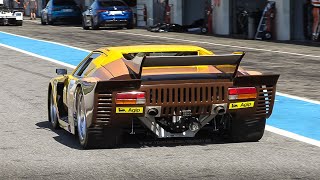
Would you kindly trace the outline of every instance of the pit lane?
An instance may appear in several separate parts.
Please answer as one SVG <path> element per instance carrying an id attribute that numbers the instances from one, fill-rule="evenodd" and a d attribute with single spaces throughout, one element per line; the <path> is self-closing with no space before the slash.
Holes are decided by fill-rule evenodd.
<path id="1" fill-rule="evenodd" d="M 0 146 L 1 160 L 0 176 L 4 178 L 30 178 L 34 179 L 51 178 L 95 178 L 100 179 L 104 177 L 128 179 L 132 178 L 141 179 L 156 179 L 160 178 L 181 179 L 187 178 L 194 179 L 198 178 L 211 179 L 283 179 L 292 178 L 317 179 L 319 175 L 319 148 L 267 132 L 262 140 L 258 143 L 222 144 L 206 144 L 183 146 L 173 146 L 164 144 L 154 147 L 126 147 L 116 150 L 103 150 L 81 151 L 74 137 L 63 131 L 51 131 L 47 122 L 46 109 L 46 89 L 49 79 L 54 76 L 55 68 L 60 66 L 1 47 L 0 52 L 2 56 L 0 62 L 0 69 L 2 73 L 1 104 L 1 135 L 3 142 Z M 60 27 L 52 26 L 52 28 L 60 28 L 62 32 L 69 28 L 76 29 L 72 27 Z M 109 33 L 106 30 L 98 31 L 98 36 Z M 115 41 L 106 37 L 107 40 L 103 46 Z M 145 41 L 151 43 L 148 37 Z M 83 46 L 78 45 L 77 47 L 88 48 Z M 259 65 L 255 67 L 265 68 Z M 305 61 L 314 60 L 310 58 Z M 125 39 L 129 37 L 121 37 Z"/>

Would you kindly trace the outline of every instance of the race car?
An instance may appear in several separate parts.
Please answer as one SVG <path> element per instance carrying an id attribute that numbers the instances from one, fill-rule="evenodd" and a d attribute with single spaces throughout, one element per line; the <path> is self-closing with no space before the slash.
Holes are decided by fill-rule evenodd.
<path id="1" fill-rule="evenodd" d="M 53 128 L 62 128 L 73 134 L 77 134 L 81 146 L 85 149 L 103 146 L 109 148 L 120 146 L 126 134 L 140 134 L 144 137 L 150 136 L 155 139 L 172 138 L 197 138 L 198 133 L 210 138 L 217 134 L 229 141 L 238 142 L 258 141 L 262 138 L 267 118 L 271 115 L 275 99 L 276 85 L 279 75 L 267 75 L 254 71 L 246 71 L 238 66 L 246 53 L 238 52 L 225 55 L 217 55 L 210 51 L 200 47 L 187 45 L 143 45 L 139 46 L 106 47 L 96 50 L 89 54 L 76 68 L 71 74 L 67 74 L 67 69 L 56 69 L 58 76 L 50 81 L 48 89 L 48 116 Z"/>
<path id="2" fill-rule="evenodd" d="M 23 9 L 17 8 L 8 8 L 5 6 L 4 5 L 3 0 L 0 0 L 0 25 L 13 25 L 22 26 L 23 22 Z"/>

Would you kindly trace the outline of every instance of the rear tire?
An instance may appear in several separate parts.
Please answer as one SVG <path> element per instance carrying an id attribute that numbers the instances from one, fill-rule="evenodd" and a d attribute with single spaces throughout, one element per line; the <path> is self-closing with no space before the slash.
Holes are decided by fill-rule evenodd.
<path id="1" fill-rule="evenodd" d="M 89 26 L 86 26 L 85 20 L 83 18 L 82 23 L 82 27 L 84 30 L 88 30 L 89 28 Z"/>
<path id="2" fill-rule="evenodd" d="M 99 28 L 99 24 L 95 25 L 93 20 L 91 20 L 91 26 L 92 30 L 98 30 Z"/>
<path id="3" fill-rule="evenodd" d="M 100 126 L 88 127 L 88 125 L 86 119 L 86 114 L 84 98 L 81 88 L 78 88 L 76 98 L 76 108 L 77 126 L 78 136 L 80 144 L 81 145 L 83 149 L 100 148 L 102 147 L 107 148 L 113 148 L 115 147 L 122 142 L 122 140 L 121 131 L 113 128 L 105 128 Z"/>
<path id="4" fill-rule="evenodd" d="M 42 25 L 46 25 L 47 23 L 44 21 L 42 15 L 41 18 L 41 23 Z"/>
<path id="5" fill-rule="evenodd" d="M 49 118 L 49 123 L 50 121 L 53 129 L 58 129 L 60 128 L 58 120 L 57 108 L 54 103 L 54 98 L 52 90 L 48 91 L 50 92 L 48 100 L 48 106 L 49 114 L 48 112 Z"/>
<path id="6" fill-rule="evenodd" d="M 246 120 L 236 119 L 232 119 L 231 123 L 231 127 L 229 137 L 232 142 L 256 142 L 260 140 L 263 136 L 265 128 L 266 120 L 265 118 L 261 119 L 250 119 Z"/>
<path id="7" fill-rule="evenodd" d="M 126 27 L 128 29 L 133 29 L 134 27 L 134 25 L 132 21 L 131 23 L 127 24 Z"/>
<path id="8" fill-rule="evenodd" d="M 17 27 L 18 26 L 22 26 L 23 25 L 23 21 L 21 20 L 17 21 L 16 22 Z"/>
<path id="9" fill-rule="evenodd" d="M 48 15 L 47 17 L 47 24 L 49 25 L 53 25 L 54 23 L 52 19 L 50 22 Z"/>

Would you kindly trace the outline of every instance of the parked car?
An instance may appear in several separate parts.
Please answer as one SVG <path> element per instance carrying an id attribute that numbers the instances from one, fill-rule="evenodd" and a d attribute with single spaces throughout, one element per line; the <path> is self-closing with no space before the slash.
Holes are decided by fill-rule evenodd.
<path id="1" fill-rule="evenodd" d="M 50 0 L 47 4 L 47 5 L 41 12 L 41 24 L 43 25 L 50 24 L 50 25 L 56 22 L 71 22 L 80 23 L 81 21 L 81 12 L 80 8 L 74 0 Z"/>
<path id="2" fill-rule="evenodd" d="M 265 74 L 255 71 L 247 71 L 239 66 L 244 54 L 239 52 L 226 55 L 216 55 L 212 52 L 197 46 L 179 45 L 142 45 L 138 46 L 106 47 L 94 51 L 83 60 L 70 75 L 65 68 L 55 70 L 59 76 L 51 80 L 48 87 L 48 110 L 49 120 L 53 128 L 62 128 L 73 134 L 78 134 L 80 144 L 84 149 L 102 146 L 110 148 L 117 147 L 127 135 L 134 134 L 144 138 L 194 138 L 199 133 L 208 138 L 214 137 L 212 133 L 219 134 L 223 137 L 233 142 L 248 142 L 260 140 L 263 136 L 267 117 L 271 115 L 275 99 L 276 85 L 279 75 L 273 74 Z"/>
<path id="3" fill-rule="evenodd" d="M 22 9 L 12 8 L 7 8 L 2 5 L 0 1 L 0 25 L 11 25 L 22 26 L 23 22 L 23 14 Z"/>
<path id="4" fill-rule="evenodd" d="M 93 29 L 99 29 L 99 27 L 121 27 L 121 28 L 125 27 L 128 29 L 132 29 L 134 26 L 134 21 L 132 9 L 124 2 L 120 0 L 95 0 L 92 4 L 82 15 L 82 21 L 83 29 L 87 30 L 91 27 Z"/>

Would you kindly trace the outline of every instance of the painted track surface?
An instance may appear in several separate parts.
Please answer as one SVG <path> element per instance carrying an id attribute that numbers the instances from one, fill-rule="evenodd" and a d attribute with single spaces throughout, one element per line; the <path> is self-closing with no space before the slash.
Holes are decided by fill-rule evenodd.
<path id="1" fill-rule="evenodd" d="M 4 48 L 0 48 L 0 68 L 3 82 L 0 91 L 1 102 L 0 106 L 1 120 L 0 134 L 2 138 L 0 146 L 0 179 L 7 178 L 19 178 L 48 179 L 57 178 L 64 179 L 68 178 L 73 179 L 94 178 L 99 179 L 103 178 L 138 179 L 157 179 L 161 178 L 178 179 L 293 179 L 301 178 L 306 179 L 317 179 L 320 175 L 320 150 L 316 147 L 267 132 L 262 140 L 258 143 L 222 144 L 213 144 L 170 147 L 170 145 L 162 145 L 165 147 L 150 147 L 142 148 L 138 146 L 126 147 L 116 150 L 103 150 L 81 151 L 74 137 L 63 131 L 51 131 L 47 122 L 46 109 L 46 89 L 49 79 L 54 76 L 54 70 L 57 65 Z"/>

